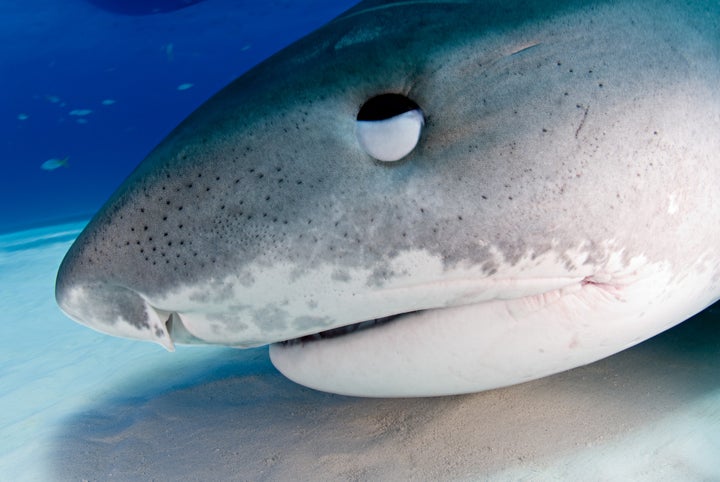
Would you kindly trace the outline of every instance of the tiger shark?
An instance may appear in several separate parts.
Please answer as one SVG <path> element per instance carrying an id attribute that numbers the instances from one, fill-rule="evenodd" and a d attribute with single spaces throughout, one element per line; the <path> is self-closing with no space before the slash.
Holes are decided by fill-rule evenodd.
<path id="1" fill-rule="evenodd" d="M 56 299 L 67 316 L 96 330 L 117 336 L 154 341 L 173 351 L 174 343 L 251 347 L 269 344 L 271 361 L 288 378 L 315 389 L 358 396 L 430 396 L 474 392 L 527 381 L 593 362 L 636 344 L 690 317 L 720 298 L 720 2 L 665 0 L 596 0 L 376 1 L 365 1 L 242 75 L 190 115 L 135 169 L 81 233 L 62 262 L 56 282 Z"/>

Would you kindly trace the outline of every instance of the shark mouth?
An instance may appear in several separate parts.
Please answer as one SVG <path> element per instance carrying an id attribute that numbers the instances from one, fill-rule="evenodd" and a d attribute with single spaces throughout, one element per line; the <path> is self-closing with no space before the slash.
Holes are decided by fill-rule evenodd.
<path id="1" fill-rule="evenodd" d="M 309 343 L 325 339 L 330 339 L 346 335 L 379 326 L 388 324 L 406 315 L 413 313 L 417 313 L 420 311 L 410 311 L 412 312 L 401 313 L 364 321 L 330 329 L 316 333 L 278 342 L 283 345 L 292 345 Z"/>
<path id="2" fill-rule="evenodd" d="M 480 391 L 528 381 L 591 362 L 633 345 L 669 326 L 678 316 L 650 308 L 648 302 L 648 283 L 620 283 L 588 276 L 554 289 L 459 305 L 402 312 L 271 344 L 270 357 L 273 364 L 282 374 L 299 384 L 319 390 L 345 395 L 379 397 L 436 396 Z"/>
<path id="3" fill-rule="evenodd" d="M 409 315 L 415 315 L 427 310 L 421 309 L 398 313 L 386 316 L 354 323 L 290 339 L 277 342 L 275 343 L 284 346 L 301 345 L 318 341 L 332 339 L 374 328 L 387 325 Z M 562 288 L 558 288 L 525 296 L 520 296 L 513 301 L 518 301 L 532 299 L 543 300 L 539 303 L 547 302 L 550 299 L 555 298 L 551 295 L 555 294 L 562 296 L 563 289 L 567 289 L 570 286 L 578 286 L 580 287 L 590 285 L 606 290 L 610 290 L 610 286 L 606 284 L 594 281 L 592 277 L 588 276 L 581 280 L 579 284 L 571 284 Z M 470 303 L 470 305 L 475 305 L 479 303 Z"/>
<path id="4" fill-rule="evenodd" d="M 436 308 L 429 304 L 420 307 L 416 307 L 383 316 L 368 319 L 315 332 L 305 333 L 298 336 L 265 341 L 251 339 L 248 343 L 232 345 L 242 349 L 271 343 L 285 347 L 302 346 L 326 340 L 333 340 L 350 335 L 354 335 L 386 327 L 403 319 L 414 319 L 425 313 L 439 313 L 449 308 L 440 303 Z M 174 343 L 187 344 L 224 344 L 206 337 L 207 331 L 198 331 L 199 324 L 185 313 L 157 309 L 150 302 L 145 301 L 147 310 L 156 316 L 150 316 L 158 320 L 155 324 L 156 340 L 170 350 L 174 349 Z M 595 281 L 591 276 L 556 284 L 548 290 L 522 290 L 518 293 L 480 301 L 473 301 L 452 306 L 459 308 L 466 306 L 477 306 L 500 301 L 508 303 L 524 303 L 538 308 L 548 303 L 556 302 L 570 291 L 591 285 L 604 291 L 609 291 L 610 286 Z"/>
<path id="5" fill-rule="evenodd" d="M 617 288 L 610 283 L 599 281 L 593 275 L 580 278 L 568 279 L 556 284 L 548 289 L 532 289 L 513 296 L 500 296 L 496 299 L 489 299 L 476 302 L 463 303 L 453 306 L 459 308 L 466 306 L 476 306 L 501 299 L 506 302 L 517 303 L 525 302 L 538 307 L 557 301 L 571 291 L 588 287 L 593 287 L 602 292 L 616 294 Z M 421 309 L 413 309 L 333 328 L 285 340 L 274 342 L 274 344 L 286 347 L 300 346 L 324 340 L 330 340 L 382 327 L 406 318 L 412 318 L 424 312 L 436 312 L 449 306 L 428 307 L 426 306 Z"/>

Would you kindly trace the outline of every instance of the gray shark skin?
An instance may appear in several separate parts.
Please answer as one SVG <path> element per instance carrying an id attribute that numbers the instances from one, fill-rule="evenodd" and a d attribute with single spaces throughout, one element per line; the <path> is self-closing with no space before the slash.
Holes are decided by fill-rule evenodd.
<path id="1" fill-rule="evenodd" d="M 366 396 L 422 396 L 472 392 L 517 383 L 589 363 L 633 345 L 690 317 L 720 297 L 720 188 L 720 2 L 648 1 L 488 1 L 366 1 L 252 69 L 213 97 L 176 128 L 129 176 L 74 243 L 61 265 L 56 284 L 56 301 L 70 317 L 101 332 L 157 342 L 172 350 L 175 342 L 246 347 L 271 344 L 270 354 L 277 368 L 296 382 L 330 392 Z M 369 155 L 360 143 L 364 131 L 358 113 L 369 98 L 388 93 L 403 95 L 418 105 L 424 122 L 406 124 L 423 131 L 409 154 L 396 162 L 380 162 Z M 382 123 L 380 133 L 396 132 Z"/>

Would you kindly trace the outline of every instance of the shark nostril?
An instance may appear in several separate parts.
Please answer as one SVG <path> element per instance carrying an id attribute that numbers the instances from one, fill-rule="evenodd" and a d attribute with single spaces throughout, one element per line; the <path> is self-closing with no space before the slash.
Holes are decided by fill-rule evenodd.
<path id="1" fill-rule="evenodd" d="M 175 343 L 190 344 L 204 344 L 205 342 L 191 333 L 184 324 L 182 318 L 178 312 L 165 312 L 161 310 L 156 310 L 157 314 L 163 317 L 167 316 L 167 317 L 164 323 L 166 332 L 168 333 L 168 337 Z"/>
<path id="2" fill-rule="evenodd" d="M 166 330 L 170 335 L 172 335 L 173 323 L 173 318 L 174 314 L 171 313 L 165 322 Z"/>

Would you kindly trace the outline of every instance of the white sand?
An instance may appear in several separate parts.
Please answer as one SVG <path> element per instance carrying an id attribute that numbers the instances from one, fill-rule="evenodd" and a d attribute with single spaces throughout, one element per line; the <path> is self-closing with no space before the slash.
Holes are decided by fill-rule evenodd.
<path id="1" fill-rule="evenodd" d="M 53 285 L 56 268 L 79 225 L 0 236 L 0 480 L 420 480 L 618 480 L 720 480 L 720 313 L 709 310 L 685 324 L 635 348 L 595 364 L 524 385 L 472 395 L 429 399 L 361 399 L 328 395 L 297 386 L 279 375 L 269 363 L 266 348 L 245 351 L 217 348 L 181 348 L 171 355 L 158 346 L 106 337 L 72 323 L 54 305 Z"/>

